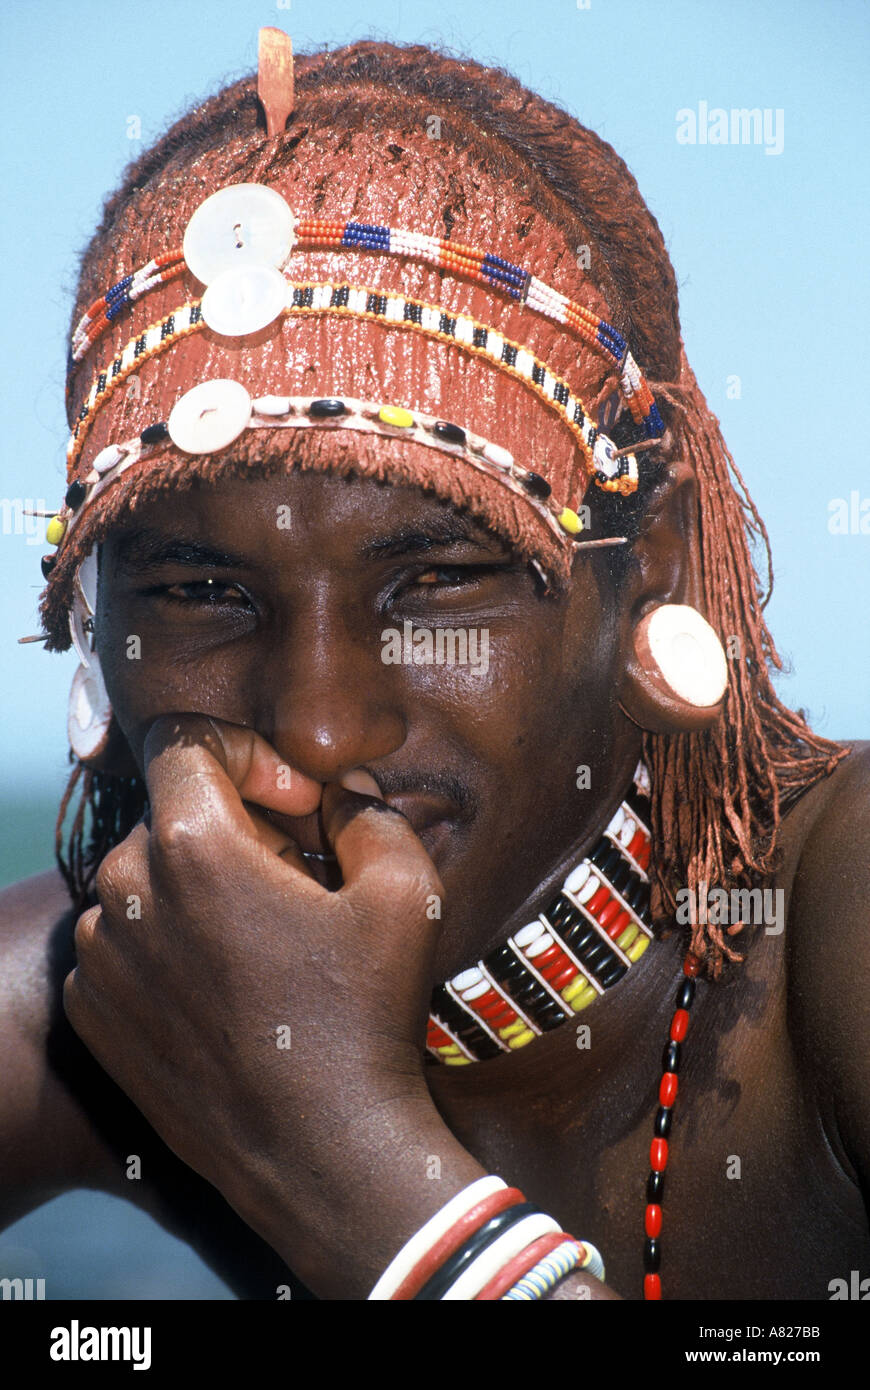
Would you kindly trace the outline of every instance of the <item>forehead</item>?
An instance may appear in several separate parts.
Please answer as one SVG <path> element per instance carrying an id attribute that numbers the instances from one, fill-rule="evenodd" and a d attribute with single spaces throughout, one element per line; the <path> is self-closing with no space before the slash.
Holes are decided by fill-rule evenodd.
<path id="1" fill-rule="evenodd" d="M 90 430 L 83 467 L 104 445 L 135 437 L 141 430 L 167 418 L 179 397 L 210 378 L 228 378 L 243 384 L 252 396 L 293 394 L 335 395 L 400 405 L 452 420 L 511 451 L 524 466 L 546 473 L 559 497 L 567 496 L 578 466 L 574 437 L 523 381 L 450 343 L 349 316 L 324 315 L 277 323 L 243 339 L 224 338 L 206 329 L 187 336 L 137 369 L 133 387 L 114 392 Z M 296 215 L 355 219 L 466 243 L 520 265 L 605 318 L 610 311 L 591 274 L 581 269 L 577 253 L 585 233 L 558 226 L 542 190 L 512 169 L 498 179 L 473 154 L 427 138 L 425 132 L 363 129 L 340 141 L 331 130 L 305 132 L 284 168 L 270 170 L 269 182 Z M 302 249 L 293 252 L 287 273 L 294 283 L 333 282 L 394 291 L 493 328 L 571 386 L 594 416 L 598 396 L 611 387 L 612 366 L 557 323 L 474 279 L 410 259 L 386 256 L 348 247 L 337 251 Z M 123 211 L 108 263 L 95 277 L 94 292 L 157 255 L 180 246 L 188 220 L 211 192 L 228 183 L 217 155 L 209 155 L 203 166 L 181 167 Z M 190 273 L 146 294 L 116 321 L 75 385 L 74 402 L 90 384 L 90 368 L 98 370 L 165 315 L 203 292 Z"/>
<path id="2" fill-rule="evenodd" d="M 111 530 L 104 543 L 115 557 L 131 564 L 147 564 L 172 553 L 163 543 L 175 539 L 206 541 L 219 547 L 228 555 L 284 555 L 289 547 L 303 545 L 315 552 L 369 559 L 442 547 L 473 547 L 500 554 L 508 552 L 508 544 L 469 512 L 414 486 L 403 486 L 354 475 L 341 477 L 317 471 L 294 470 L 280 475 L 200 480 L 179 494 L 168 488 L 139 507 Z"/>

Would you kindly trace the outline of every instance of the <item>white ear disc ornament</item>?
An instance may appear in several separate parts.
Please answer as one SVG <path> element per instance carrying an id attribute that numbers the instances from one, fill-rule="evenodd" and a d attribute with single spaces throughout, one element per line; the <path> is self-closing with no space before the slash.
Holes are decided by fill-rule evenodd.
<path id="1" fill-rule="evenodd" d="M 187 226 L 183 241 L 184 258 L 190 272 L 205 285 L 210 285 L 221 273 L 234 268 L 253 265 L 278 267 L 284 264 L 294 244 L 295 219 L 282 194 L 264 185 L 243 183 L 228 186 L 211 195 L 195 210 Z"/>
<path id="2" fill-rule="evenodd" d="M 98 662 L 93 655 L 90 666 L 80 665 L 74 675 L 70 692 L 67 729 L 70 746 L 77 757 L 83 761 L 91 759 L 103 751 L 108 740 L 112 711 Z"/>
<path id="3" fill-rule="evenodd" d="M 696 609 L 686 605 L 664 604 L 653 610 L 644 621 L 646 639 L 651 654 L 662 675 L 675 694 L 690 704 L 702 708 L 714 706 L 721 700 L 727 687 L 728 674 L 726 657 L 716 633 Z"/>
<path id="4" fill-rule="evenodd" d="M 245 429 L 251 417 L 252 401 L 248 391 L 241 383 L 228 379 L 215 379 L 198 384 L 180 398 L 171 411 L 167 422 L 168 432 L 174 444 L 185 453 L 204 454 L 217 451 L 232 443 Z"/>
<path id="5" fill-rule="evenodd" d="M 275 266 L 262 263 L 241 265 L 221 272 L 208 286 L 201 301 L 201 310 L 204 321 L 214 332 L 226 336 L 242 336 L 256 332 L 273 322 L 283 310 L 287 302 L 287 284 L 282 274 Z"/>

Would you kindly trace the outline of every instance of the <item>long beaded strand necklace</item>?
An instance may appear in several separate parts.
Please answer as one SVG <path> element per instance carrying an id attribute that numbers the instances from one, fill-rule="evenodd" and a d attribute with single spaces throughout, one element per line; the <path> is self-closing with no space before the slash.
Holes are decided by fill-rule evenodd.
<path id="1" fill-rule="evenodd" d="M 671 1131 L 673 1107 L 677 1094 L 682 1044 L 687 1032 L 690 1009 L 694 1000 L 697 976 L 701 962 L 690 950 L 682 963 L 683 979 L 677 991 L 674 1011 L 662 1059 L 662 1073 L 658 1096 L 659 1103 L 654 1120 L 654 1134 L 650 1147 L 650 1170 L 646 1190 L 643 1298 L 647 1301 L 657 1301 L 662 1299 L 661 1279 L 659 1272 L 661 1257 L 660 1240 L 665 1171 L 668 1160 L 668 1139 Z"/>

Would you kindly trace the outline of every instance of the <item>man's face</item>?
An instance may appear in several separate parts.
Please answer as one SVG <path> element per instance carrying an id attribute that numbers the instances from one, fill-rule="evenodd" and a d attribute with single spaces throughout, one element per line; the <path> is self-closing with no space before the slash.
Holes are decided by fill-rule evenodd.
<path id="1" fill-rule="evenodd" d="M 324 783 L 360 767 L 375 777 L 389 802 L 405 812 L 433 859 L 446 891 L 438 966 L 442 979 L 468 964 L 524 920 L 526 901 L 545 877 L 557 878 L 627 781 L 640 750 L 639 734 L 619 712 L 615 693 L 621 662 L 616 601 L 581 553 L 566 597 L 548 596 L 531 568 L 473 519 L 427 493 L 362 479 L 295 471 L 288 475 L 203 484 L 145 505 L 102 546 L 96 640 L 114 712 L 141 769 L 146 730 L 159 713 L 198 712 L 253 729 L 269 741 L 288 765 Z M 328 851 L 315 816 L 282 823 L 306 851 Z"/>

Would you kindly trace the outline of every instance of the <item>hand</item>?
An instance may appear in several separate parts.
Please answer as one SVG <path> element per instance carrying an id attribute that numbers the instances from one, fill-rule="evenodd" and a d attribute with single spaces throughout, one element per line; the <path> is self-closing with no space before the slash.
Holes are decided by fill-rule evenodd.
<path id="1" fill-rule="evenodd" d="M 90 1050 L 179 1157 L 208 1180 L 307 1278 L 320 1277 L 318 1262 L 330 1248 L 336 1212 L 371 1205 L 373 1184 L 383 1205 L 398 1147 L 435 1142 L 458 1150 L 460 1185 L 482 1172 L 441 1124 L 423 1081 L 421 1055 L 438 923 L 426 914 L 429 896 L 443 891 L 431 861 L 405 819 L 382 803 L 330 784 L 322 788 L 296 773 L 282 789 L 279 756 L 254 732 L 194 715 L 156 720 L 144 745 L 151 817 L 105 858 L 96 879 L 100 905 L 82 914 L 76 929 L 77 968 L 67 978 L 63 999 L 70 1022 Z M 340 863 L 344 887 L 332 894 L 313 880 L 290 839 L 244 808 L 246 800 L 291 816 L 309 815 L 320 802 L 324 829 Z M 416 1201 L 406 1235 L 427 1218 Z M 382 1165 L 382 1179 L 372 1178 L 372 1164 Z M 385 1258 L 374 1255 L 375 1275 Z"/>

